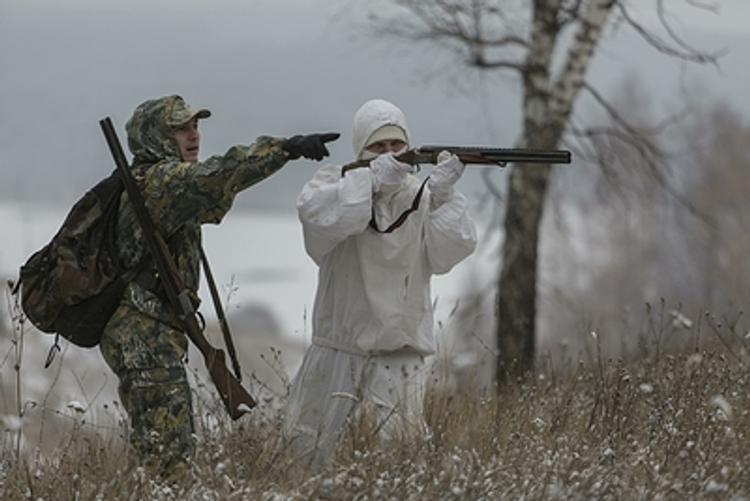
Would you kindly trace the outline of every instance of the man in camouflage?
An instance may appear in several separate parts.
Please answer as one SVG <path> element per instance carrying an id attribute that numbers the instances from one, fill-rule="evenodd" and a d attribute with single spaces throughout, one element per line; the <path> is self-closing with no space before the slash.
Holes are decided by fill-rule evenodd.
<path id="1" fill-rule="evenodd" d="M 232 146 L 224 156 L 213 156 L 204 161 L 197 161 L 200 139 L 198 120 L 211 116 L 209 110 L 192 108 L 179 96 L 173 95 L 141 103 L 126 125 L 129 148 L 134 156 L 132 171 L 156 226 L 167 242 L 183 281 L 193 293 L 199 289 L 201 225 L 205 223 L 218 224 L 230 208 L 237 193 L 273 174 L 288 161 L 302 156 L 318 160 L 329 154 L 324 143 L 337 138 L 337 134 L 297 136 L 287 139 L 261 136 L 251 146 Z M 130 280 L 120 304 L 106 326 L 101 342 L 101 351 L 106 362 L 119 378 L 119 395 L 131 421 L 130 441 L 142 462 L 159 466 L 161 473 L 172 474 L 176 467 L 184 466 L 194 451 L 194 427 L 191 409 L 191 393 L 186 377 L 187 339 L 180 322 L 163 296 L 154 267 L 150 264 Z M 135 270 L 148 252 L 142 231 L 127 196 L 123 192 L 118 213 L 116 239 L 121 264 L 124 269 Z M 195 305 L 200 301 L 194 294 Z"/>

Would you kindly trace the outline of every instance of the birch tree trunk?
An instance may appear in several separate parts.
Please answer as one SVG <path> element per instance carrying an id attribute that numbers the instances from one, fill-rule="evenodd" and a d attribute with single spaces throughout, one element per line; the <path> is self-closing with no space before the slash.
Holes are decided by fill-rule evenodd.
<path id="1" fill-rule="evenodd" d="M 504 227 L 505 231 L 502 266 L 498 283 L 497 308 L 497 334 L 499 353 L 497 371 L 498 383 L 503 384 L 534 371 L 535 358 L 539 233 L 550 176 L 550 166 L 520 164 L 513 167 L 510 179 Z M 574 102 L 583 84 L 585 73 L 614 2 L 610 0 L 593 0 L 585 7 L 575 38 L 557 82 L 553 84 L 550 75 L 552 58 L 559 30 L 558 19 L 561 0 L 534 0 L 532 34 L 523 81 L 524 105 L 523 147 L 537 149 L 555 149 L 560 142 Z"/>

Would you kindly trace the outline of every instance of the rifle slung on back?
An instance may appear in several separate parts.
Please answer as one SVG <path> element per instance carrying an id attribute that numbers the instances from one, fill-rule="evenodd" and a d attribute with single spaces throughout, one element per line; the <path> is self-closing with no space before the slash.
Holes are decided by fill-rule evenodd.
<path id="1" fill-rule="evenodd" d="M 196 312 L 189 295 L 189 291 L 182 281 L 175 263 L 163 238 L 156 228 L 145 205 L 142 193 L 130 171 L 122 148 L 110 119 L 108 117 L 100 121 L 101 126 L 132 206 L 142 230 L 170 305 L 183 326 L 189 338 L 202 354 L 210 376 L 231 418 L 236 420 L 256 405 L 256 401 L 242 386 L 239 380 L 227 369 L 224 352 L 212 346 L 204 336 L 196 318 Z"/>

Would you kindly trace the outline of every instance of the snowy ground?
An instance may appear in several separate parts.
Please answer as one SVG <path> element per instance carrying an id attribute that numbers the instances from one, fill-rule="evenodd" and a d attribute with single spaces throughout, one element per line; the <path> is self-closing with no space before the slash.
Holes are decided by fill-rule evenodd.
<path id="1" fill-rule="evenodd" d="M 317 268 L 304 252 L 300 224 L 294 215 L 230 212 L 220 226 L 204 225 L 204 244 L 212 266 L 215 278 L 222 290 L 225 299 L 232 289 L 228 310 L 239 309 L 248 304 L 260 304 L 266 306 L 280 322 L 282 334 L 298 341 L 306 341 L 310 336 L 310 312 L 315 293 Z M 29 255 L 46 243 L 56 231 L 65 216 L 65 210 L 6 204 L 0 203 L 0 233 L 3 237 L 3 243 L 0 247 L 0 278 L 15 278 L 19 267 Z M 470 258 L 456 267 L 451 274 L 433 279 L 433 296 L 439 297 L 438 316 L 448 313 L 467 283 L 476 280 L 476 274 L 490 279 L 496 273 L 493 267 L 485 273 L 471 274 L 478 264 L 478 258 Z M 202 283 L 201 296 L 204 300 L 204 315 L 214 319 L 207 288 Z"/>

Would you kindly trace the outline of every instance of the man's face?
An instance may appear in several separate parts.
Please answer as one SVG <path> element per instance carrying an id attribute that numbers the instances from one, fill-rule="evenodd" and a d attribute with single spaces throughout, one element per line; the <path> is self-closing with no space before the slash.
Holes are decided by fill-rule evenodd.
<path id="1" fill-rule="evenodd" d="M 403 141 L 398 139 L 389 140 L 391 139 L 386 139 L 375 142 L 365 148 L 366 150 L 377 155 L 392 152 L 390 153 L 395 153 L 399 152 L 405 148 L 407 144 Z"/>
<path id="2" fill-rule="evenodd" d="M 198 128 L 198 118 L 194 118 L 180 126 L 174 128 L 174 138 L 177 144 L 182 161 L 196 161 L 198 158 L 200 142 L 200 134 Z"/>

